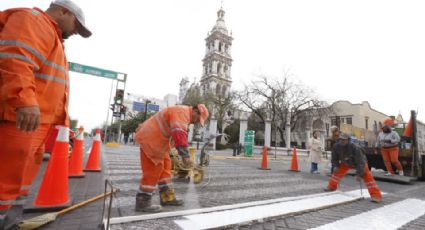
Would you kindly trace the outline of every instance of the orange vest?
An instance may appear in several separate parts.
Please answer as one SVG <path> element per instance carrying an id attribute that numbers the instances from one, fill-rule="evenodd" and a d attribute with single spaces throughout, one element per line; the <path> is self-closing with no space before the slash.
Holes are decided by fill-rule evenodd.
<path id="1" fill-rule="evenodd" d="M 136 133 L 136 140 L 148 157 L 156 164 L 163 162 L 165 154 L 169 154 L 171 134 L 174 130 L 178 130 L 186 132 L 191 121 L 192 107 L 179 105 L 166 108 L 157 113 L 146 121 L 142 123 Z"/>
<path id="2" fill-rule="evenodd" d="M 68 63 L 66 59 L 62 37 L 62 33 L 56 22 L 49 15 L 37 8 L 32 9 L 22 8 L 17 8 L 0 12 L 0 120 L 16 121 L 16 108 L 32 106 L 38 106 L 41 112 L 40 119 L 41 123 L 50 124 L 57 124 L 69 126 L 68 107 L 69 95 L 69 84 Z"/>

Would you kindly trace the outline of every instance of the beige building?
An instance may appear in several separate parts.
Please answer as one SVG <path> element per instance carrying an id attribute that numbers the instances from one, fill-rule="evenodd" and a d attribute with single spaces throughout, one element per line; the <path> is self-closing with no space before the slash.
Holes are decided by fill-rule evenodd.
<path id="1" fill-rule="evenodd" d="M 375 142 L 377 134 L 382 126 L 383 121 L 389 116 L 372 108 L 370 104 L 366 100 L 358 104 L 353 104 L 348 101 L 342 100 L 334 102 L 331 106 L 335 114 L 329 117 L 330 121 L 330 125 L 336 125 L 340 127 L 341 131 L 346 133 L 362 141 L 367 141 L 369 146 L 373 146 Z"/>
<path id="2" fill-rule="evenodd" d="M 376 137 L 384 119 L 388 117 L 387 115 L 372 108 L 370 104 L 366 101 L 356 104 L 350 102 L 345 100 L 335 101 L 330 107 L 332 112 L 326 117 L 315 117 L 307 116 L 296 126 L 296 130 L 291 133 L 291 145 L 298 144 L 296 146 L 307 147 L 314 131 L 319 131 L 321 134 L 321 138 L 324 145 L 326 139 L 331 135 L 330 131 L 330 127 L 334 125 L 339 126 L 342 132 L 344 132 L 362 141 L 367 141 L 369 146 L 374 144 Z"/>
<path id="3" fill-rule="evenodd" d="M 330 117 L 330 125 L 337 125 L 337 118 L 341 119 L 340 120 L 340 124 L 346 124 L 351 125 L 358 128 L 365 129 L 371 131 L 377 131 L 382 123 L 384 119 L 389 116 L 372 108 L 368 102 L 364 101 L 358 104 L 353 104 L 348 101 L 342 100 L 334 102 L 331 106 L 335 114 Z"/>

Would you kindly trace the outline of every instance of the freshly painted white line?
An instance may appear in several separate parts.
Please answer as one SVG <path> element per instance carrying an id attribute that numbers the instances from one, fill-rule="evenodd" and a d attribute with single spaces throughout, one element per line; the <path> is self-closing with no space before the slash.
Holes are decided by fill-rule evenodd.
<path id="1" fill-rule="evenodd" d="M 340 204 L 356 200 L 360 198 L 360 190 L 356 194 L 334 193 L 330 195 L 314 197 L 306 199 L 301 199 L 270 204 L 236 209 L 191 215 L 183 216 L 188 220 L 177 220 L 174 222 L 184 229 L 205 229 L 221 227 L 257 220 L 261 220 L 265 218 L 291 214 L 303 211 L 306 211 Z"/>
<path id="2" fill-rule="evenodd" d="M 425 214 L 425 201 L 420 200 L 416 199 L 408 199 L 398 202 L 375 209 L 353 216 L 343 219 L 327 224 L 312 229 L 317 230 L 338 230 L 342 229 L 346 230 L 369 229 L 374 229 L 378 230 L 383 229 L 388 230 L 397 229 L 409 222 Z"/>
<path id="3" fill-rule="evenodd" d="M 186 210 L 170 212 L 159 213 L 153 214 L 147 214 L 135 216 L 130 216 L 111 218 L 110 221 L 111 224 L 123 223 L 153 219 L 181 216 L 195 214 L 204 213 L 234 209 L 254 206 L 263 205 L 281 202 L 298 200 L 307 199 L 324 196 L 329 196 L 337 194 L 343 194 L 341 191 L 335 191 L 337 192 L 313 194 L 295 197 L 287 197 L 268 200 L 250 202 L 231 205 L 218 206 L 214 207 L 207 208 Z M 357 193 L 360 194 L 360 192 Z"/>

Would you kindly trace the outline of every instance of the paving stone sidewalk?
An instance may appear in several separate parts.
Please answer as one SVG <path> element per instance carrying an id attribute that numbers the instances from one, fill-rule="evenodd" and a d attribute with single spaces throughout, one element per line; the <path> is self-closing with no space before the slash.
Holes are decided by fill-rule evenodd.
<path id="1" fill-rule="evenodd" d="M 57 217 L 55 221 L 45 225 L 38 229 L 45 230 L 89 230 L 98 229 L 102 219 L 103 199 L 93 202 L 63 215 L 64 216 Z M 69 178 L 69 194 L 73 204 L 77 204 L 78 203 L 96 196 L 104 192 L 104 170 L 101 172 L 85 172 L 85 178 Z M 34 200 L 37 194 L 36 194 L 40 186 L 48 161 L 43 161 L 42 166 L 32 186 L 26 205 L 30 205 Z M 24 220 L 48 213 L 49 212 L 40 212 L 36 213 L 26 213 L 22 216 Z M 84 154 L 85 162 L 89 154 Z M 101 150 L 104 150 L 103 145 Z M 102 165 L 103 170 L 103 164 Z"/>

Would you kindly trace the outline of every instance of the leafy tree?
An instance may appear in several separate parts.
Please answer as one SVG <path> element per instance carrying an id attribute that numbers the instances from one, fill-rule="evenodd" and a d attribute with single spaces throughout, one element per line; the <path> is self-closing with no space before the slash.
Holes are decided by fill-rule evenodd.
<path id="1" fill-rule="evenodd" d="M 204 100 L 203 95 L 202 97 L 199 85 L 195 84 L 192 84 L 189 89 L 188 89 L 182 102 L 182 104 L 187 105 L 193 106 L 201 103 L 205 103 Z"/>
<path id="2" fill-rule="evenodd" d="M 123 120 L 121 128 L 122 133 L 127 134 L 135 132 L 139 125 L 145 121 L 145 117 L 144 113 L 140 113 L 136 112 L 138 113 L 128 113 L 128 120 L 127 118 L 124 122 Z M 147 115 L 147 119 L 148 119 L 155 113 L 153 112 L 148 112 Z"/>

